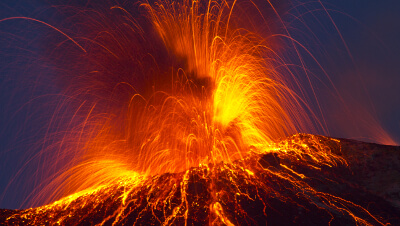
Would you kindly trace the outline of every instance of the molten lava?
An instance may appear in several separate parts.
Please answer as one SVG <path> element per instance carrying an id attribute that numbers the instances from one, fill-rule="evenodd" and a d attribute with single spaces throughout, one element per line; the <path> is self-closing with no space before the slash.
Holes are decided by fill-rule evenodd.
<path id="1" fill-rule="evenodd" d="M 264 153 L 269 151 L 277 139 L 315 127 L 304 102 L 288 85 L 287 76 L 274 69 L 282 65 L 269 43 L 256 34 L 241 28 L 234 28 L 239 17 L 234 12 L 236 2 L 214 1 L 159 1 L 153 4 L 141 4 L 147 22 L 142 22 L 146 27 L 132 19 L 125 9 L 116 6 L 109 9 L 124 13 L 123 24 L 109 28 L 106 22 L 90 26 L 97 34 L 84 47 L 91 64 L 102 64 L 105 69 L 95 67 L 86 74 L 80 76 L 66 89 L 69 96 L 93 102 L 89 107 L 82 103 L 78 108 L 77 115 L 82 113 L 84 120 L 72 131 L 79 131 L 66 139 L 79 141 L 68 147 L 63 147 L 60 155 L 73 155 L 71 163 L 44 188 L 43 197 L 53 193 L 48 202 L 83 190 L 114 183 L 121 177 L 130 177 L 134 174 L 149 176 L 165 173 L 178 173 L 200 165 L 215 164 L 222 162 L 229 163 L 242 158 L 251 152 Z M 124 73 L 124 68 L 115 68 L 125 60 L 130 60 L 129 71 Z M 122 46 L 132 48 L 125 51 Z M 110 92 L 108 96 L 102 92 Z"/>
<path id="2" fill-rule="evenodd" d="M 58 156 L 72 156 L 70 162 L 56 173 L 36 199 L 53 203 L 36 208 L 19 211 L 7 217 L 6 223 L 65 224 L 164 224 L 214 224 L 235 225 L 264 223 L 274 219 L 269 216 L 275 213 L 274 206 L 291 205 L 288 211 L 312 211 L 322 219 L 323 223 L 340 222 L 368 225 L 385 224 L 385 220 L 370 213 L 364 205 L 359 205 L 336 194 L 329 193 L 329 189 L 315 186 L 317 179 L 327 184 L 341 183 L 331 169 L 349 172 L 347 160 L 342 157 L 339 140 L 310 135 L 296 135 L 286 140 L 282 139 L 297 132 L 323 130 L 323 126 L 309 108 L 299 89 L 295 88 L 298 82 L 292 74 L 283 74 L 279 68 L 286 65 L 274 49 L 274 45 L 248 29 L 238 27 L 245 20 L 238 14 L 236 1 L 164 1 L 144 3 L 139 7 L 143 13 L 142 18 L 135 18 L 119 5 L 107 9 L 124 15 L 113 24 L 105 22 L 101 13 L 95 14 L 89 24 L 95 35 L 70 37 L 71 45 L 78 45 L 78 51 L 84 50 L 89 62 L 86 66 L 91 69 L 79 75 L 65 90 L 66 95 L 83 100 L 76 110 L 76 115 L 83 118 L 61 142 Z M 282 223 L 317 223 L 310 218 L 282 219 Z M 131 67 L 119 67 L 126 60 Z"/>
<path id="3" fill-rule="evenodd" d="M 227 163 L 223 162 L 198 166 L 179 173 L 169 173 L 148 177 L 139 176 L 121 177 L 114 183 L 76 193 L 46 206 L 0 214 L 0 218 L 10 225 L 17 224 L 54 224 L 69 225 L 73 224 L 92 225 L 141 225 L 145 224 L 158 225 L 191 225 L 195 224 L 228 225 L 262 225 L 266 224 L 281 225 L 299 224 L 304 225 L 385 225 L 385 219 L 373 215 L 368 211 L 380 212 L 384 211 L 385 217 L 390 217 L 394 225 L 400 221 L 395 215 L 399 213 L 388 204 L 371 194 L 359 187 L 361 183 L 357 181 L 357 177 L 364 177 L 365 172 L 362 155 L 365 155 L 366 151 L 354 152 L 354 141 L 338 140 L 321 136 L 298 134 L 276 144 L 274 152 L 261 154 L 252 153 L 242 159 Z M 388 150 L 394 156 L 400 157 L 398 148 L 390 151 L 388 147 L 370 144 L 362 144 L 358 147 L 368 147 L 368 154 L 377 154 Z M 375 152 L 375 148 L 382 149 Z M 389 165 L 395 163 L 388 161 Z M 368 210 L 362 206 L 368 206 Z"/>

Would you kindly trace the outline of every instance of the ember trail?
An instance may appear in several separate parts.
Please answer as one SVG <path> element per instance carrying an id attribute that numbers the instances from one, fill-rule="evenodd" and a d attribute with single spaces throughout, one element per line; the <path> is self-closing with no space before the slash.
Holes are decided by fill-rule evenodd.
<path id="1" fill-rule="evenodd" d="M 97 224 L 191 224 L 195 223 L 233 225 L 267 223 L 271 214 L 276 214 L 270 203 L 289 204 L 296 206 L 289 211 L 313 211 L 329 223 L 338 221 L 366 225 L 385 224 L 385 220 L 372 214 L 363 206 L 314 186 L 312 182 L 317 178 L 327 183 L 340 183 L 329 169 L 336 168 L 348 173 L 348 163 L 342 156 L 339 140 L 319 136 L 299 134 L 287 139 L 284 138 L 302 131 L 323 131 L 323 124 L 309 108 L 298 87 L 297 81 L 288 68 L 281 70 L 286 65 L 275 50 L 275 43 L 263 38 L 251 27 L 242 27 L 247 21 L 240 14 L 241 3 L 234 1 L 158 1 L 137 5 L 141 15 L 138 19 L 129 13 L 130 9 L 118 6 L 87 13 L 84 24 L 78 23 L 87 33 L 72 35 L 69 43 L 63 43 L 64 48 L 86 59 L 74 61 L 60 56 L 57 60 L 64 64 L 69 63 L 74 74 L 65 89 L 65 94 L 82 101 L 77 107 L 76 113 L 81 119 L 61 141 L 58 156 L 73 156 L 67 166 L 57 171 L 50 182 L 36 197 L 39 203 L 45 201 L 48 205 L 20 211 L 6 218 L 6 223 Z M 295 219 L 283 219 L 281 223 L 296 223 Z M 107 15 L 118 14 L 113 21 L 107 20 Z M 314 223 L 308 218 L 297 223 Z M 86 216 L 76 223 L 76 215 Z"/>

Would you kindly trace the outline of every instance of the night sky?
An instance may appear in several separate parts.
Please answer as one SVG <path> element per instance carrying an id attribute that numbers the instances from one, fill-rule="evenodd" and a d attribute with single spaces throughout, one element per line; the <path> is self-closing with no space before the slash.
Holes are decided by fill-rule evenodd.
<path id="1" fill-rule="evenodd" d="M 279 9 L 283 12 L 282 17 L 288 24 L 291 29 L 292 35 L 308 48 L 326 71 L 333 84 L 329 85 L 329 79 L 323 76 L 319 79 L 314 78 L 314 86 L 327 125 L 328 135 L 335 137 L 346 138 L 389 144 L 400 144 L 400 42 L 400 1 L 356 0 L 330 0 L 322 2 L 330 15 L 322 10 L 320 5 L 314 3 L 304 4 L 294 10 L 287 6 L 283 6 Z M 53 141 L 46 140 L 47 136 L 61 127 L 72 113 L 65 110 L 65 118 L 48 126 L 52 121 L 53 112 L 59 111 L 57 103 L 65 97 L 59 96 L 61 89 L 57 82 L 57 76 L 54 72 L 54 66 L 48 63 L 43 56 L 46 43 L 43 34 L 54 34 L 62 41 L 66 40 L 56 32 L 51 33 L 51 29 L 40 24 L 19 19 L 0 22 L 0 208 L 14 208 L 27 207 L 26 201 L 37 184 L 43 182 L 38 169 L 43 164 L 40 160 L 40 150 Z M 22 16 L 55 23 L 63 20 L 63 16 L 46 1 L 34 0 L 1 0 L 0 5 L 0 19 Z M 322 72 L 308 55 L 302 52 L 308 68 L 316 73 Z M 302 15 L 301 20 L 293 20 L 291 14 Z M 336 27 L 331 23 L 329 15 L 334 22 Z M 305 1 L 294 1 L 298 4 Z M 317 105 L 310 106 L 315 110 Z M 307 28 L 314 33 L 309 34 Z"/>

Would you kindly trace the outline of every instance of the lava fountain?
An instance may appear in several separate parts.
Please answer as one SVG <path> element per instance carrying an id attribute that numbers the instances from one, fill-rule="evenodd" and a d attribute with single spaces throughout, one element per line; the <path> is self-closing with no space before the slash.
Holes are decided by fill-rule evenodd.
<path id="1" fill-rule="evenodd" d="M 81 49 L 76 39 L 71 43 L 79 51 L 86 51 L 91 64 L 96 64 L 103 68 L 80 75 L 66 91 L 70 96 L 92 102 L 84 111 L 82 124 L 72 130 L 77 131 L 77 137 L 72 136 L 72 140 L 80 140 L 81 144 L 65 148 L 60 155 L 67 155 L 73 147 L 74 157 L 73 162 L 50 182 L 57 187 L 49 186 L 55 199 L 86 189 L 110 183 L 122 176 L 131 177 L 133 172 L 146 176 L 168 173 L 177 173 L 202 164 L 225 162 L 230 163 L 245 156 L 251 152 L 269 152 L 275 140 L 300 131 L 307 131 L 314 126 L 303 101 L 289 86 L 287 77 L 275 69 L 282 64 L 271 46 L 256 34 L 235 26 L 234 20 L 239 20 L 234 14 L 235 2 L 203 1 L 161 1 L 153 4 L 145 3 L 139 6 L 144 11 L 145 25 L 151 27 L 151 31 L 133 19 L 118 21 L 117 27 L 100 17 L 92 20 L 101 21 L 97 26 L 89 23 L 91 31 L 96 30 L 94 39 L 90 37 Z M 110 9 L 130 18 L 130 14 L 123 8 L 115 6 Z M 129 60 L 128 68 L 118 68 L 121 60 Z M 102 104 L 102 110 L 95 106 Z"/>
<path id="2" fill-rule="evenodd" d="M 106 9 L 92 10 L 64 7 L 59 7 L 66 12 L 79 11 L 67 21 L 78 26 L 75 31 L 67 32 L 40 21 L 35 21 L 55 29 L 66 38 L 57 48 L 68 49 L 61 55 L 54 50 L 46 56 L 57 65 L 70 65 L 60 71 L 60 84 L 69 100 L 63 104 L 72 106 L 74 114 L 63 135 L 53 135 L 59 139 L 50 147 L 44 148 L 43 153 L 56 150 L 51 156 L 54 164 L 45 163 L 45 167 L 55 172 L 33 197 L 35 205 L 50 204 L 16 213 L 7 218 L 7 222 L 25 222 L 69 224 L 68 216 L 59 215 L 60 211 L 72 208 L 76 211 L 84 206 L 103 207 L 114 199 L 116 207 L 97 224 L 113 224 L 140 223 L 142 218 L 157 224 L 191 224 L 195 222 L 227 225 L 260 222 L 256 219 L 243 222 L 231 217 L 233 212 L 245 219 L 248 211 L 240 199 L 257 202 L 262 216 L 268 216 L 268 197 L 272 196 L 300 207 L 315 208 L 329 215 L 332 222 L 339 213 L 360 224 L 384 224 L 384 220 L 372 214 L 364 207 L 335 195 L 316 189 L 307 179 L 304 169 L 317 172 L 327 168 L 339 168 L 345 170 L 349 166 L 338 147 L 340 140 L 324 138 L 319 136 L 294 135 L 290 141 L 282 139 L 299 132 L 324 132 L 324 121 L 309 108 L 306 92 L 277 50 L 280 44 L 264 38 L 251 27 L 242 28 L 251 19 L 242 17 L 239 9 L 250 4 L 256 13 L 258 9 L 251 0 L 245 4 L 234 1 L 163 1 L 134 4 L 141 17 L 135 17 L 128 8 L 116 5 Z M 226 203 L 236 200 L 234 211 Z M 152 212 L 150 216 L 140 217 L 144 210 Z M 66 159 L 67 163 L 60 167 L 59 159 Z M 193 181 L 203 183 L 192 188 Z M 289 42 L 297 42 L 288 35 Z M 298 196 L 285 195 L 289 191 Z M 200 191 L 207 195 L 199 197 Z M 8 18 L 19 19 L 33 20 L 28 18 Z"/>

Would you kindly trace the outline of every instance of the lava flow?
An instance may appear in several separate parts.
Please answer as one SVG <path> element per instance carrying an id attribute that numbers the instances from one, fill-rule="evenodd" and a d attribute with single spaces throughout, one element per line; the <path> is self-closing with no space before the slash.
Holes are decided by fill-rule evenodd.
<path id="1" fill-rule="evenodd" d="M 312 135 L 296 134 L 303 131 L 321 131 L 325 127 L 308 106 L 298 82 L 275 50 L 276 43 L 268 41 L 249 28 L 240 27 L 249 21 L 242 17 L 241 5 L 236 1 L 162 1 L 138 5 L 141 17 L 136 18 L 119 5 L 106 9 L 109 14 L 116 13 L 123 15 L 110 22 L 102 11 L 78 10 L 91 16 L 84 23 L 76 23 L 84 33 L 87 25 L 92 34 L 67 36 L 69 43 L 62 43 L 80 54 L 85 60 L 75 63 L 67 73 L 72 71 L 79 75 L 66 78 L 65 95 L 82 101 L 77 105 L 74 117 L 79 123 L 70 123 L 67 133 L 58 144 L 57 156 L 69 160 L 60 170 L 58 162 L 52 169 L 57 171 L 34 199 L 49 204 L 34 208 L 6 213 L 5 224 L 76 224 L 125 225 L 134 224 L 177 225 L 207 224 L 228 225 L 261 224 L 340 224 L 385 225 L 391 213 L 371 212 L 366 201 L 360 196 L 350 197 L 349 193 L 356 193 L 361 189 L 353 187 L 339 195 L 329 188 L 345 182 L 337 174 L 351 175 L 353 169 L 347 153 L 342 153 L 341 140 Z M 60 56 L 53 61 L 72 62 Z M 276 219 L 289 214 L 289 218 Z"/>

